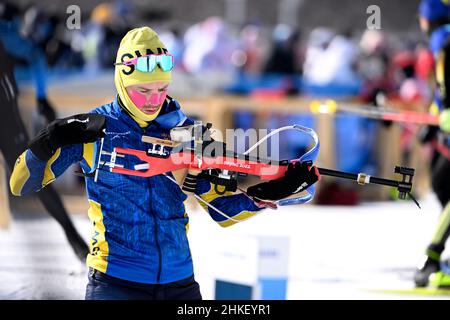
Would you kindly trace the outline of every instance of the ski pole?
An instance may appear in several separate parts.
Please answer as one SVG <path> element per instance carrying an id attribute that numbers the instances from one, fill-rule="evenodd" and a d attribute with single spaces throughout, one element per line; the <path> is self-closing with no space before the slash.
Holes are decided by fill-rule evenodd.
<path id="1" fill-rule="evenodd" d="M 312 113 L 333 114 L 337 112 L 344 112 L 351 113 L 369 118 L 381 120 L 416 124 L 439 125 L 439 118 L 433 115 L 421 112 L 413 111 L 399 111 L 394 109 L 388 108 L 365 105 L 346 106 L 338 105 L 335 100 L 327 100 L 323 102 L 315 100 L 310 103 L 310 109 Z"/>

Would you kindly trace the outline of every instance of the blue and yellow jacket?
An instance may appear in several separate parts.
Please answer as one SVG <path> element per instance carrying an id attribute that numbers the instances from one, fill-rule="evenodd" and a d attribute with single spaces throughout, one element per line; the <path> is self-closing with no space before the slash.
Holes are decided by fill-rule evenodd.
<path id="1" fill-rule="evenodd" d="M 88 213 L 92 226 L 92 237 L 90 243 L 90 252 L 87 258 L 87 265 L 109 275 L 126 280 L 151 284 L 172 282 L 191 276 L 193 272 L 192 260 L 187 237 L 188 224 L 189 220 L 184 203 L 187 198 L 178 185 L 163 175 L 146 178 L 112 173 L 106 170 L 99 170 L 96 183 L 92 177 L 86 177 L 86 188 L 90 207 Z M 183 114 L 177 101 L 167 98 L 158 117 L 145 128 L 141 128 L 120 105 L 117 99 L 113 102 L 102 106 L 92 111 L 106 116 L 106 133 L 103 144 L 103 151 L 111 152 L 115 147 L 133 148 L 146 151 L 150 146 L 141 140 L 142 135 L 167 138 L 172 127 L 192 124 L 194 122 Z M 28 149 L 19 156 L 10 180 L 11 191 L 15 195 L 23 195 L 38 191 L 53 181 L 74 163 L 80 163 L 84 172 L 92 172 L 100 147 L 100 142 L 81 145 L 71 145 L 62 147 L 46 162 L 39 159 Z M 227 218 L 210 208 L 202 204 L 214 220 L 224 227 L 228 226 L 255 214 L 260 210 L 247 195 L 228 193 L 221 195 L 215 193 L 212 183 L 199 178 L 196 193 L 233 219 Z M 131 168 L 140 161 L 132 156 L 121 160 L 125 167 Z"/>

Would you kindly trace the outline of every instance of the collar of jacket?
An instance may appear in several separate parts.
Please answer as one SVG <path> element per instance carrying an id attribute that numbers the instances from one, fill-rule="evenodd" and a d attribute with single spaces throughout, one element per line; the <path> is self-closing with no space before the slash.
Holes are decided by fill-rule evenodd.
<path id="1" fill-rule="evenodd" d="M 179 103 L 174 99 L 168 96 L 167 97 L 157 118 L 149 123 L 149 126 L 154 125 L 163 129 L 171 129 L 182 124 L 187 118 L 187 117 L 181 110 Z M 118 94 L 113 103 L 113 109 L 119 113 L 122 120 L 131 126 L 136 127 L 137 130 L 141 131 L 142 129 L 136 121 L 131 117 L 126 108 L 122 107 Z"/>

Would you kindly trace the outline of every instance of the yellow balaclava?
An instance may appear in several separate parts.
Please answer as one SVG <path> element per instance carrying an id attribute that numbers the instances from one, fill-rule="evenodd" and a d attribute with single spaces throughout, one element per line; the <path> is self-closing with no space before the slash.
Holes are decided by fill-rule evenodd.
<path id="1" fill-rule="evenodd" d="M 172 77 L 171 72 L 164 72 L 158 67 L 152 72 L 143 72 L 136 70 L 134 66 L 116 65 L 115 70 L 115 85 L 123 105 L 129 112 L 134 120 L 142 127 L 146 127 L 149 121 L 155 120 L 161 109 L 161 107 L 155 114 L 149 115 L 139 110 L 129 97 L 125 87 L 138 84 L 143 84 L 162 81 L 170 82 Z M 139 56 L 143 56 L 149 54 L 158 54 L 167 53 L 167 49 L 161 41 L 155 31 L 148 27 L 142 27 L 130 30 L 124 37 L 121 42 L 116 57 L 116 63 L 130 60 Z"/>

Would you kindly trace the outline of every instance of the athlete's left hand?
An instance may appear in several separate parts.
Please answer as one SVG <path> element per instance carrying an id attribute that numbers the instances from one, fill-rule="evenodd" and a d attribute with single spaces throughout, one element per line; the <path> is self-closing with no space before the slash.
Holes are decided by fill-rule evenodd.
<path id="1" fill-rule="evenodd" d="M 318 181 L 319 181 L 320 177 L 317 167 L 311 166 L 306 162 L 300 163 L 299 161 L 294 163 L 290 163 L 284 177 L 252 186 L 247 189 L 247 195 L 262 200 L 269 200 L 273 201 L 283 199 L 297 193 L 303 191 Z"/>

